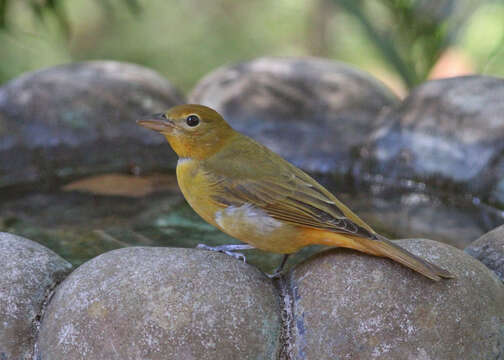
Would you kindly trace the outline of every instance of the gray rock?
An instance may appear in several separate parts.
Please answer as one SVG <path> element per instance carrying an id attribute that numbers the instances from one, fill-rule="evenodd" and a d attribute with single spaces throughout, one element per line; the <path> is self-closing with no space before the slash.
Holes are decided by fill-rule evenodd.
<path id="1" fill-rule="evenodd" d="M 499 216 L 494 216 L 484 208 L 478 207 L 468 201 L 463 202 L 446 193 L 441 196 L 433 192 L 412 191 L 405 188 L 374 185 L 375 190 L 371 193 L 359 189 L 347 202 L 345 198 L 340 199 L 369 224 L 374 227 L 376 231 L 395 239 L 408 237 L 433 239 L 463 249 L 480 236 L 501 223 L 503 219 Z"/>
<path id="2" fill-rule="evenodd" d="M 154 167 L 174 167 L 175 157 L 162 137 L 136 125 L 134 120 L 149 114 L 162 111 L 176 104 L 183 103 L 185 99 L 169 82 L 153 71 L 136 65 L 109 61 L 99 61 L 58 66 L 26 74 L 9 82 L 0 89 L 0 186 L 43 179 L 48 181 L 57 177 L 117 170 L 126 170 L 136 165 L 148 169 Z"/>
<path id="3" fill-rule="evenodd" d="M 217 110 L 237 129 L 264 144 L 274 151 L 306 170 L 326 173 L 331 172 L 347 173 L 352 164 L 355 150 L 367 137 L 373 129 L 379 113 L 397 102 L 397 97 L 370 75 L 344 64 L 315 58 L 277 58 L 265 57 L 237 65 L 220 68 L 206 76 L 195 88 L 189 97 L 190 102 L 204 104 Z"/>
<path id="4" fill-rule="evenodd" d="M 504 203 L 504 158 L 500 155 L 504 149 L 504 123 L 501 118 L 504 111 L 504 79 L 481 76 L 468 76 L 430 81 L 418 87 L 394 110 L 384 115 L 383 124 L 372 136 L 367 150 L 362 152 L 372 172 L 384 174 L 388 177 L 411 178 L 426 180 L 439 184 L 461 184 L 474 193 L 494 197 Z"/>
<path id="5" fill-rule="evenodd" d="M 0 232 L 0 264 L 2 264 L 2 272 L 0 276 L 0 359 L 32 359 L 34 347 L 34 342 L 44 304 L 53 289 L 71 270 L 71 265 L 50 250 L 30 240 L 12 234 Z"/>
<path id="6" fill-rule="evenodd" d="M 168 248 L 148 248 L 139 247 L 115 250 L 99 256 L 81 266 L 59 286 L 48 308 L 40 331 L 39 346 L 41 359 L 152 359 L 276 359 L 280 327 L 279 320 L 279 310 L 274 288 L 269 280 L 257 270 L 250 266 L 224 255 L 201 250 Z"/>
<path id="7" fill-rule="evenodd" d="M 293 344 L 293 358 L 300 359 L 440 359 L 446 360 L 499 359 L 504 358 L 504 287 L 497 277 L 481 263 L 456 248 L 429 240 L 410 240 L 397 241 L 400 245 L 420 256 L 438 264 L 456 275 L 456 279 L 434 282 L 390 260 L 366 255 L 348 250 L 338 249 L 325 252 L 295 268 L 288 278 L 288 285 L 293 301 L 293 318 L 291 340 Z"/>
<path id="8" fill-rule="evenodd" d="M 468 246 L 465 250 L 468 254 L 476 258 L 497 274 L 500 279 L 504 282 L 504 225 L 503 225 L 485 234 Z"/>

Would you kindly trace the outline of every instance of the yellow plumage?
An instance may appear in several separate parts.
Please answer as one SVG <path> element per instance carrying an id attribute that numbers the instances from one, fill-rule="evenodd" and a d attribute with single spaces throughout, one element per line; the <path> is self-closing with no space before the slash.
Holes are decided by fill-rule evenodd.
<path id="1" fill-rule="evenodd" d="M 162 133 L 179 156 L 177 175 L 179 185 L 187 201 L 203 219 L 232 236 L 257 248 L 275 253 L 290 254 L 310 244 L 318 244 L 350 248 L 374 255 L 388 257 L 434 280 L 438 280 L 442 277 L 451 277 L 450 273 L 402 249 L 381 236 L 311 177 L 259 143 L 233 130 L 218 113 L 207 107 L 199 105 L 181 105 L 150 119 L 138 121 L 142 125 Z"/>

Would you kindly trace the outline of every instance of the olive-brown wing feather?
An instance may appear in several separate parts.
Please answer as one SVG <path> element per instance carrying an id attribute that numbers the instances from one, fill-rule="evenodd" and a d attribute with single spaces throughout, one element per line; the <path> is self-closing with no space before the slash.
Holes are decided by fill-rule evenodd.
<path id="1" fill-rule="evenodd" d="M 262 209 L 275 219 L 295 225 L 357 236 L 376 240 L 377 235 L 370 227 L 321 185 L 308 175 L 262 145 L 245 136 L 239 136 L 234 139 L 235 144 L 220 151 L 218 155 L 206 161 L 204 166 L 214 188 L 212 200 L 223 206 L 251 204 Z"/>
<path id="2" fill-rule="evenodd" d="M 376 235 L 365 228 L 358 225 L 347 218 L 335 202 L 323 196 L 311 186 L 292 176 L 288 184 L 280 184 L 273 179 L 254 180 L 250 179 L 231 180 L 227 178 L 220 178 L 215 193 L 212 197 L 214 201 L 225 206 L 240 206 L 246 204 L 251 204 L 262 209 L 272 217 L 278 220 L 294 225 L 352 235 L 376 240 Z"/>

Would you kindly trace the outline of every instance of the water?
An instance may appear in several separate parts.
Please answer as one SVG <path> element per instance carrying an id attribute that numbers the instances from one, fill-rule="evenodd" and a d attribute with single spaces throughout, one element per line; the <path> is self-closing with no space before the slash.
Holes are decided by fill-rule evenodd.
<path id="1" fill-rule="evenodd" d="M 154 193 L 136 197 L 103 195 L 73 191 L 64 191 L 61 183 L 59 187 L 44 190 L 39 187 L 12 188 L 0 190 L 0 230 L 17 234 L 41 243 L 76 265 L 107 251 L 127 246 L 151 246 L 194 247 L 201 242 L 209 245 L 230 244 L 238 242 L 205 222 L 188 206 L 176 187 L 161 187 Z M 504 223 L 502 211 L 482 203 L 476 198 L 464 194 L 450 195 L 428 190 L 423 184 L 405 180 L 399 183 L 389 183 L 381 178 L 368 176 L 357 184 L 351 180 L 331 177 L 318 178 L 321 182 L 380 233 L 393 238 L 422 237 L 445 242 L 462 249 L 486 232 Z M 257 266 L 264 271 L 270 271 L 279 264 L 281 255 L 252 250 L 245 252 L 248 262 Z M 305 249 L 292 260 L 290 264 L 300 261 L 322 248 L 315 246 Z"/>

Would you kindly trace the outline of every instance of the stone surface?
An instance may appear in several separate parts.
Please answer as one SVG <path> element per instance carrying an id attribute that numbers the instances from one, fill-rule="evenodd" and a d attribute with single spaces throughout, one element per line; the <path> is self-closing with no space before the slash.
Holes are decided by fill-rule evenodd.
<path id="1" fill-rule="evenodd" d="M 341 199 L 364 220 L 380 233 L 394 239 L 407 238 L 427 238 L 449 244 L 463 250 L 477 238 L 503 223 L 502 212 L 488 206 L 480 205 L 468 198 L 455 194 L 433 192 L 425 189 L 425 184 L 408 181 L 401 181 L 402 186 L 389 186 L 378 183 L 372 184 L 368 190 L 357 187 L 354 194 L 346 199 Z"/>
<path id="2" fill-rule="evenodd" d="M 499 359 L 504 358 L 504 287 L 497 277 L 481 263 L 461 251 L 449 246 L 429 240 L 409 240 L 397 241 L 400 245 L 420 256 L 440 265 L 456 275 L 456 279 L 434 282 L 402 266 L 387 259 L 372 257 L 348 250 L 338 249 L 325 252 L 307 261 L 292 271 L 288 278 L 288 287 L 293 300 L 293 329 L 291 341 L 295 344 L 292 353 L 294 359 L 440 359 L 446 360 Z"/>
<path id="3" fill-rule="evenodd" d="M 373 129 L 379 113 L 397 102 L 397 97 L 370 75 L 344 64 L 315 58 L 276 58 L 266 57 L 243 63 L 218 69 L 202 79 L 189 96 L 190 102 L 203 104 L 218 110 L 232 126 L 262 143 L 289 160 L 308 171 L 346 173 L 352 165 L 355 150 L 367 137 Z"/>
<path id="4" fill-rule="evenodd" d="M 474 193 L 504 202 L 504 159 L 501 155 L 504 148 L 504 123 L 501 116 L 504 111 L 504 79 L 481 76 L 468 76 L 430 81 L 419 86 L 394 110 L 384 115 L 381 127 L 374 132 L 370 139 L 369 145 L 363 153 L 372 172 L 392 177 L 424 179 L 437 184 L 461 184 Z"/>
<path id="5" fill-rule="evenodd" d="M 225 255 L 201 250 L 168 248 L 146 248 L 138 247 L 111 251 L 84 264 L 75 271 L 60 285 L 47 309 L 39 336 L 40 359 L 152 359 L 276 359 L 280 327 L 279 318 L 279 308 L 274 288 L 269 280 L 257 270 L 252 267 Z"/>
<path id="6" fill-rule="evenodd" d="M 466 252 L 486 265 L 490 269 L 495 272 L 500 279 L 504 282 L 504 225 L 503 225 L 485 234 L 468 246 L 465 250 Z"/>
<path id="7" fill-rule="evenodd" d="M 141 166 L 145 169 L 175 166 L 175 156 L 162 137 L 136 125 L 134 120 L 149 114 L 162 111 L 174 105 L 184 102 L 184 98 L 169 82 L 153 71 L 136 65 L 111 61 L 97 61 L 58 66 L 26 74 L 15 79 L 0 88 L 0 186 L 43 180 L 49 180 L 58 177 L 107 171 L 123 171 L 135 166 Z"/>
<path id="8" fill-rule="evenodd" d="M 0 359 L 7 359 L 25 360 L 32 359 L 34 346 L 34 342 L 43 305 L 52 290 L 67 274 L 71 269 L 71 265 L 52 251 L 30 240 L 11 234 L 0 232 L 0 263 L 2 267 L 0 278 Z"/>

